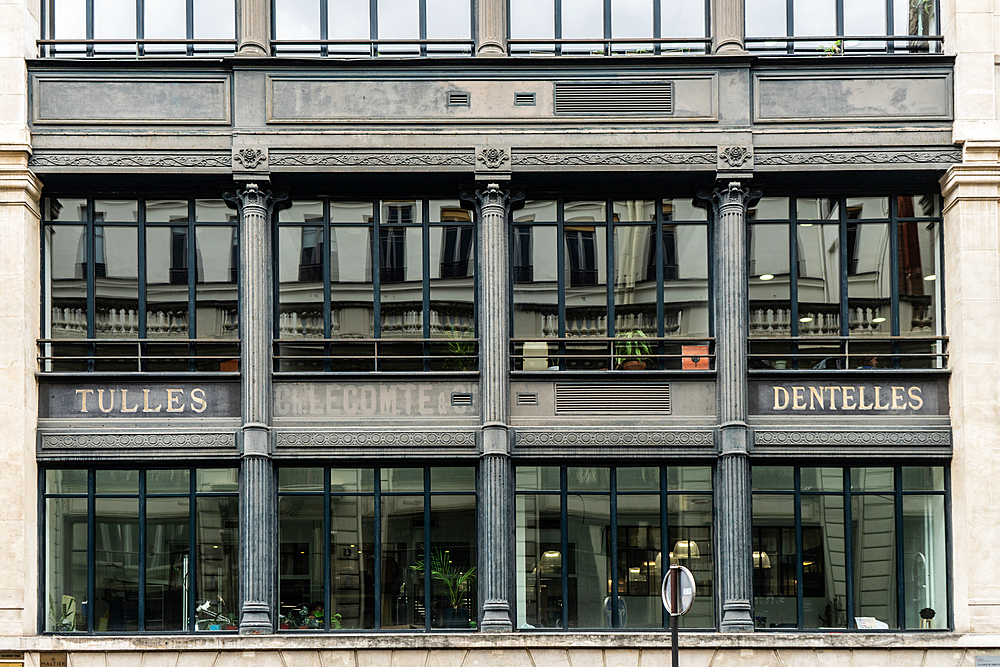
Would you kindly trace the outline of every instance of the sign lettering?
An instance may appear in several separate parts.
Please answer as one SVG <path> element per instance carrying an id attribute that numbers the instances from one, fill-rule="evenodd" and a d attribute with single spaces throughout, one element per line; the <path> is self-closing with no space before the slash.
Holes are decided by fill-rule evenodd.
<path id="1" fill-rule="evenodd" d="M 948 412 L 947 381 L 937 379 L 915 382 L 909 378 L 886 378 L 883 382 L 834 376 L 828 380 L 811 377 L 798 380 L 753 380 L 750 385 L 750 412 L 757 415 L 810 416 L 848 417 L 879 416 L 887 417 L 928 416 L 946 416 Z"/>
<path id="2" fill-rule="evenodd" d="M 240 407 L 239 383 L 213 383 L 154 385 L 123 383 L 122 384 L 44 385 L 40 388 L 39 416 L 43 418 L 113 418 L 136 419 L 159 417 L 188 418 L 238 416 Z"/>
<path id="3" fill-rule="evenodd" d="M 284 383 L 275 385 L 274 415 L 281 418 L 314 417 L 356 419 L 375 417 L 405 417 L 472 416 L 478 415 L 478 384 L 432 383 L 372 383 L 368 384 L 336 383 Z M 456 400 L 456 397 L 465 397 L 464 401 Z"/>

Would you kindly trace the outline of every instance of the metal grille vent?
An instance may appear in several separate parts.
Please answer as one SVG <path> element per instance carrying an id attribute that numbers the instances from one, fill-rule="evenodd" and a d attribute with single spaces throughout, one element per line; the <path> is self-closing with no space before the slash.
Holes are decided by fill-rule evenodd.
<path id="1" fill-rule="evenodd" d="M 451 397 L 451 401 L 452 405 L 457 406 L 472 406 L 472 393 L 452 393 Z"/>
<path id="2" fill-rule="evenodd" d="M 532 92 L 530 93 L 524 92 L 518 93 L 516 92 L 514 96 L 514 106 L 536 106 L 536 94 Z"/>
<path id="3" fill-rule="evenodd" d="M 557 414 L 658 414 L 665 415 L 671 413 L 670 384 L 645 385 L 619 384 L 601 384 L 555 384 L 555 410 Z"/>
<path id="4" fill-rule="evenodd" d="M 467 92 L 449 92 L 447 95 L 447 106 L 470 106 L 470 94 Z"/>
<path id="5" fill-rule="evenodd" d="M 659 116 L 673 114 L 673 89 L 672 82 L 602 82 L 598 83 L 555 83 L 555 112 L 560 114 L 593 115 L 632 115 Z"/>
<path id="6" fill-rule="evenodd" d="M 516 395 L 516 406 L 538 406 L 538 393 L 526 393 L 518 392 Z"/>

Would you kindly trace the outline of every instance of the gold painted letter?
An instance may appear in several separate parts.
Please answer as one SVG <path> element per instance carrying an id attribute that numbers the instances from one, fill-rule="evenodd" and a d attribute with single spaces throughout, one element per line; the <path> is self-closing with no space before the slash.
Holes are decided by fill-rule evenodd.
<path id="1" fill-rule="evenodd" d="M 106 409 L 103 403 L 103 398 L 104 390 L 99 388 L 98 393 L 98 401 L 99 409 L 104 413 L 108 413 L 112 411 L 114 406 L 114 396 L 115 390 L 113 389 L 108 390 L 110 394 L 110 400 L 111 404 Z"/>
<path id="2" fill-rule="evenodd" d="M 789 395 L 788 390 L 782 387 L 775 386 L 773 387 L 774 393 L 774 410 L 783 410 L 787 409 L 789 401 Z M 779 391 L 783 399 L 779 405 Z"/>
<path id="3" fill-rule="evenodd" d="M 127 393 L 127 389 L 122 388 L 121 393 L 122 391 L 121 408 L 121 412 L 126 413 L 132 413 L 137 412 L 139 406 L 136 403 L 136 406 L 129 408 L 126 403 Z"/>
<path id="4" fill-rule="evenodd" d="M 160 412 L 162 405 L 158 405 L 154 410 L 149 407 L 149 389 L 143 389 L 144 397 L 144 402 L 143 413 L 153 413 Z"/>
<path id="5" fill-rule="evenodd" d="M 864 393 L 865 386 L 858 386 L 859 396 L 859 410 L 870 410 L 873 408 L 873 404 L 865 404 Z"/>
<path id="6" fill-rule="evenodd" d="M 841 386 L 843 398 L 843 402 L 842 406 L 844 410 L 854 410 L 858 407 L 854 403 L 854 393 L 855 387 L 849 386 Z"/>
<path id="7" fill-rule="evenodd" d="M 177 405 L 181 397 L 175 396 L 176 392 L 183 395 L 184 389 L 166 389 L 168 402 L 166 412 L 183 412 L 185 407 L 184 405 Z"/>
<path id="8" fill-rule="evenodd" d="M 91 394 L 95 391 L 91 389 L 77 389 L 75 394 L 81 395 L 81 408 L 80 412 L 86 413 L 88 411 L 86 402 L 87 394 Z"/>
<path id="9" fill-rule="evenodd" d="M 910 408 L 914 410 L 920 410 L 923 406 L 924 402 L 920 395 L 922 391 L 920 387 L 914 386 L 909 389 L 908 393 L 911 400 L 910 403 Z"/>
<path id="10" fill-rule="evenodd" d="M 891 386 L 892 394 L 892 409 L 895 410 L 905 409 L 908 405 L 902 402 L 904 395 L 905 388 L 901 386 Z"/>
<path id="11" fill-rule="evenodd" d="M 806 410 L 805 398 L 804 394 L 805 390 L 804 386 L 792 386 L 793 403 L 792 410 Z"/>
<path id="12" fill-rule="evenodd" d="M 205 394 L 203 388 L 195 388 L 191 390 L 192 411 L 199 413 L 206 411 L 207 406 L 207 402 L 204 398 Z"/>

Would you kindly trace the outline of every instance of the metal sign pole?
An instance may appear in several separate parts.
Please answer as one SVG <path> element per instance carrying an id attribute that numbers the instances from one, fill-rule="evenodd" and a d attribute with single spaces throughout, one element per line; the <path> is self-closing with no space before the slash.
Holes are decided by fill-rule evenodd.
<path id="1" fill-rule="evenodd" d="M 679 566 L 671 565 L 669 576 L 673 575 L 674 582 L 671 588 L 671 598 L 672 605 L 671 614 L 671 645 L 672 667 L 678 667 L 679 656 L 678 637 L 678 633 L 680 602 L 679 598 L 680 594 L 680 577 Z"/>
<path id="2" fill-rule="evenodd" d="M 671 643 L 672 667 L 678 667 L 679 654 L 678 637 L 678 618 L 689 611 L 696 595 L 696 585 L 693 575 L 687 568 L 677 565 L 670 565 L 662 583 L 661 596 L 664 607 L 669 612 L 671 619 Z"/>

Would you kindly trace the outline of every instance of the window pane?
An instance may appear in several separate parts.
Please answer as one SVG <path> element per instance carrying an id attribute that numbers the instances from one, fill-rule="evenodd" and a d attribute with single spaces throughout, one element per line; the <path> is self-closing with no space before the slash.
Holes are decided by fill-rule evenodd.
<path id="1" fill-rule="evenodd" d="M 331 470 L 331 492 L 374 492 L 374 470 L 369 468 L 363 469 L 339 469 L 335 468 Z"/>
<path id="2" fill-rule="evenodd" d="M 746 0 L 745 12 L 746 24 L 746 33 L 748 37 L 778 37 L 787 35 L 786 10 L 786 0 Z"/>
<path id="3" fill-rule="evenodd" d="M 667 491 L 711 491 L 713 470 L 707 466 L 685 466 L 681 467 L 667 467 Z"/>
<path id="4" fill-rule="evenodd" d="M 562 39 L 600 38 L 604 37 L 604 9 L 602 0 L 576 0 L 571 3 L 562 3 Z M 563 44 L 562 49 L 564 53 L 586 53 L 594 51 L 602 53 L 603 49 L 600 43 Z"/>
<path id="5" fill-rule="evenodd" d="M 848 628 L 847 609 L 846 538 L 844 526 L 844 501 L 841 495 L 803 496 L 801 511 L 802 520 L 803 602 L 804 628 Z"/>
<path id="6" fill-rule="evenodd" d="M 284 226 L 278 229 L 279 317 L 279 337 L 283 339 L 294 338 L 324 338 L 324 245 L 323 228 L 319 226 L 293 227 Z M 280 354 L 284 357 L 293 354 L 294 346 L 282 345 Z M 282 370 L 290 370 L 288 359 L 282 359 Z"/>
<path id="7" fill-rule="evenodd" d="M 603 202 L 570 202 L 565 205 L 564 249 L 565 321 L 565 336 L 572 338 L 607 337 L 607 255 L 605 218 L 607 205 Z M 602 342 L 567 343 L 566 369 L 587 370 L 607 368 L 610 361 L 607 357 L 608 345 Z"/>
<path id="8" fill-rule="evenodd" d="M 510 0 L 510 27 L 512 39 L 553 39 L 555 34 L 554 21 L 554 7 L 553 0 Z"/>
<path id="9" fill-rule="evenodd" d="M 570 491 L 587 491 L 602 492 L 606 493 L 610 491 L 610 469 L 601 467 L 569 467 L 567 470 L 567 489 Z"/>
<path id="10" fill-rule="evenodd" d="M 689 38 L 694 37 L 704 37 L 706 33 L 705 4 L 696 0 L 686 2 L 661 3 L 661 36 Z M 704 52 L 705 46 L 690 43 L 683 46 L 697 52 Z"/>
<path id="11" fill-rule="evenodd" d="M 944 491 L 944 468 L 937 466 L 931 466 L 929 467 L 902 467 L 902 491 Z"/>
<path id="12" fill-rule="evenodd" d="M 335 629 L 374 629 L 374 603 L 375 535 L 374 498 L 369 496 L 332 496 L 331 501 L 331 572 L 330 628 Z"/>
<path id="13" fill-rule="evenodd" d="M 619 492 L 628 491 L 659 491 L 660 485 L 660 481 L 659 468 L 653 467 L 619 467 L 617 470 L 617 489 Z"/>
<path id="14" fill-rule="evenodd" d="M 195 594 L 199 610 L 196 619 L 196 629 L 200 631 L 216 631 L 236 628 L 238 617 L 238 576 L 239 570 L 238 537 L 238 499 L 234 496 L 221 497 L 199 497 L 196 504 L 197 554 Z"/>
<path id="15" fill-rule="evenodd" d="M 88 492 L 88 470 L 57 470 L 46 470 L 45 475 L 46 484 L 45 493 L 61 494 L 74 493 L 84 494 Z"/>
<path id="16" fill-rule="evenodd" d="M 426 4 L 427 20 L 427 39 L 469 39 L 471 32 L 471 5 L 470 0 L 427 0 Z"/>
<path id="17" fill-rule="evenodd" d="M 87 498 L 51 498 L 46 500 L 46 541 L 45 545 L 46 613 L 46 630 L 52 632 L 87 631 L 87 620 L 83 606 L 87 600 Z"/>
<path id="18" fill-rule="evenodd" d="M 231 0 L 196 0 L 194 7 L 194 39 L 235 39 L 235 2 Z"/>
<path id="19" fill-rule="evenodd" d="M 104 39 L 119 39 L 134 40 L 136 36 L 136 4 L 134 0 L 94 0 L 94 38 L 99 40 Z M 136 47 L 131 44 L 96 45 L 95 50 L 101 52 L 125 51 L 135 53 Z"/>
<path id="20" fill-rule="evenodd" d="M 45 260 L 48 277 L 47 293 L 50 305 L 49 338 L 87 338 L 87 261 L 88 251 L 84 226 L 45 227 L 46 255 Z M 74 355 L 83 353 L 81 348 L 73 350 Z"/>
<path id="21" fill-rule="evenodd" d="M 683 337 L 708 336 L 710 314 L 708 280 L 708 260 L 709 250 L 708 229 L 706 225 L 663 225 L 664 335 L 668 336 L 675 335 Z M 707 354 L 707 349 L 685 350 L 667 349 L 673 354 L 679 351 Z"/>
<path id="22" fill-rule="evenodd" d="M 553 226 L 519 226 L 514 228 L 512 243 L 513 301 L 513 338 L 556 338 L 559 334 L 558 307 L 558 288 L 557 229 Z M 516 370 L 544 370 L 559 363 L 557 358 L 550 359 L 549 355 L 558 353 L 558 345 L 538 341 L 525 343 L 517 352 L 524 354 L 524 359 L 514 361 Z"/>
<path id="23" fill-rule="evenodd" d="M 680 626 L 687 628 L 715 628 L 714 581 L 714 556 L 712 519 L 713 515 L 713 500 L 710 494 L 694 495 L 668 495 L 668 545 L 671 563 L 685 566 L 691 570 L 697 586 L 697 595 L 691 609 L 680 621 Z"/>
<path id="24" fill-rule="evenodd" d="M 567 496 L 567 534 L 570 551 L 567 558 L 570 575 L 566 604 L 569 612 L 569 627 L 590 629 L 611 627 L 610 590 L 611 577 L 610 566 L 610 501 L 607 495 L 571 495 Z"/>
<path id="25" fill-rule="evenodd" d="M 424 337 L 422 229 L 418 227 L 400 227 L 382 226 L 380 230 L 380 298 L 381 338 L 419 339 Z M 423 366 L 418 357 L 423 353 L 421 343 L 405 343 L 394 345 L 381 345 L 381 370 L 423 370 Z M 399 212 L 398 219 L 403 220 L 409 213 Z"/>
<path id="26" fill-rule="evenodd" d="M 853 337 L 874 334 L 886 336 L 891 333 L 891 315 L 890 311 L 892 288 L 890 229 L 889 223 L 876 223 L 868 224 L 847 222 L 845 241 L 847 257 L 849 332 Z M 852 345 L 852 351 L 862 355 L 851 360 L 852 365 L 862 367 L 891 366 L 891 360 L 879 360 L 878 356 L 891 351 L 886 344 L 875 344 L 870 346 Z"/>
<path id="27" fill-rule="evenodd" d="M 937 34 L 937 7 L 938 3 L 931 0 L 927 2 L 910 0 L 893 0 L 894 35 L 928 35 Z M 906 44 L 897 42 L 899 48 L 907 48 L 912 52 L 927 52 L 927 42 L 911 42 Z"/>
<path id="28" fill-rule="evenodd" d="M 476 491 L 476 469 L 472 467 L 434 467 L 430 469 L 431 479 L 431 492 L 456 491 Z"/>
<path id="29" fill-rule="evenodd" d="M 517 628 L 562 628 L 562 565 L 560 520 L 560 500 L 559 496 L 519 495 L 515 497 L 516 507 L 516 580 Z"/>
<path id="30" fill-rule="evenodd" d="M 370 0 L 340 0 L 329 3 L 328 14 L 328 34 L 330 40 L 353 39 L 368 41 L 371 37 L 370 12 Z M 368 48 L 351 45 L 330 46 L 331 52 L 342 51 L 369 54 Z"/>
<path id="31" fill-rule="evenodd" d="M 789 199 L 785 197 L 763 197 L 752 206 L 748 208 L 748 219 L 755 220 L 785 220 L 789 219 Z"/>
<path id="32" fill-rule="evenodd" d="M 822 468 L 804 467 L 800 469 L 801 491 L 806 492 L 810 491 L 839 492 L 843 491 L 843 482 L 844 472 L 842 468 Z"/>
<path id="33" fill-rule="evenodd" d="M 381 501 L 382 513 L 381 535 L 382 543 L 381 566 L 381 629 L 423 629 L 425 625 L 425 609 L 423 569 L 412 567 L 423 561 L 425 540 L 424 529 L 424 496 L 383 496 Z"/>
<path id="34" fill-rule="evenodd" d="M 890 628 L 897 628 L 896 561 L 896 540 L 894 498 L 890 496 L 866 496 L 854 495 L 852 501 L 853 584 L 854 588 L 855 624 L 858 618 L 872 618 Z"/>
<path id="35" fill-rule="evenodd" d="M 515 471 L 516 477 L 516 490 L 521 491 L 537 490 L 542 491 L 559 491 L 561 487 L 560 476 L 560 468 L 556 466 L 518 466 Z"/>
<path id="36" fill-rule="evenodd" d="M 898 222 L 898 241 L 900 335 L 940 335 L 941 328 L 936 316 L 938 310 L 940 282 L 937 277 L 941 275 L 939 227 L 938 222 Z M 926 359 L 904 360 L 904 367 L 926 367 L 930 365 Z M 906 350 L 913 353 L 933 351 L 933 344 Z"/>
<path id="37" fill-rule="evenodd" d="M 146 229 L 146 277 L 147 289 L 146 338 L 188 338 L 188 280 L 187 229 L 182 227 L 151 227 Z"/>
<path id="38" fill-rule="evenodd" d="M 462 496 L 434 496 L 431 500 L 431 547 L 430 562 L 432 582 L 431 615 L 431 627 L 461 630 L 468 630 L 476 628 L 477 614 L 476 497 L 472 495 Z"/>
<path id="39" fill-rule="evenodd" d="M 800 223 L 797 228 L 798 312 L 798 331 L 800 336 L 836 337 L 841 335 L 840 289 L 841 284 L 839 226 L 830 224 Z M 842 366 L 840 357 L 840 343 L 835 341 L 800 344 L 799 352 L 806 356 L 800 357 L 800 367 L 838 368 Z"/>
<path id="40" fill-rule="evenodd" d="M 749 328 L 751 337 L 786 337 L 792 334 L 790 291 L 791 279 L 789 261 L 789 228 L 787 224 L 754 224 L 749 227 L 750 254 L 749 265 L 749 291 L 750 305 Z M 782 369 L 788 367 L 789 344 L 783 341 L 755 343 L 752 350 L 759 355 L 760 364 L 765 367 Z"/>
<path id="41" fill-rule="evenodd" d="M 444 354 L 453 358 L 444 360 L 443 370 L 476 370 L 475 325 L 475 257 L 474 227 L 469 224 L 429 228 L 429 260 L 430 336 L 448 339 L 445 348 L 431 350 L 433 355 Z"/>
<path id="42" fill-rule="evenodd" d="M 633 37 L 646 38 L 653 37 L 653 0 L 612 0 L 611 6 L 612 20 L 611 26 L 613 38 L 622 38 Z"/>
<path id="43" fill-rule="evenodd" d="M 303 492 L 309 491 L 321 493 L 324 489 L 324 476 L 325 470 L 321 468 L 281 468 L 278 473 L 278 492 L 288 491 Z"/>
<path id="44" fill-rule="evenodd" d="M 753 494 L 753 563 L 755 624 L 757 628 L 797 628 L 797 561 L 795 531 L 794 497 L 789 495 Z"/>
<path id="45" fill-rule="evenodd" d="M 701 207 L 695 206 L 693 201 L 689 199 L 674 199 L 666 198 L 662 200 L 662 217 L 665 222 L 670 221 L 707 221 L 707 210 Z"/>
<path id="46" fill-rule="evenodd" d="M 181 469 L 179 470 L 148 470 L 146 473 L 146 494 L 169 493 L 190 493 L 190 471 Z"/>
<path id="47" fill-rule="evenodd" d="M 941 213 L 940 208 L 940 198 L 936 195 L 917 195 L 915 196 L 901 196 L 897 197 L 897 214 L 899 218 L 915 218 L 940 217 Z"/>
<path id="48" fill-rule="evenodd" d="M 184 631 L 188 629 L 188 616 L 186 588 L 188 573 L 190 569 L 190 521 L 189 498 L 156 498 L 146 500 L 145 631 Z M 186 476 L 189 471 L 160 471 L 172 473 L 182 473 Z M 146 486 L 149 493 L 149 478 Z"/>
<path id="49" fill-rule="evenodd" d="M 198 274 L 196 291 L 197 321 L 197 338 L 213 338 L 237 339 L 239 335 L 237 286 L 238 277 L 237 272 L 239 263 L 236 227 L 221 226 L 217 227 L 200 226 L 196 228 Z"/>
<path id="50" fill-rule="evenodd" d="M 844 0 L 844 34 L 849 36 L 856 35 L 862 36 L 867 35 L 882 36 L 887 34 L 886 25 L 886 12 L 885 3 L 876 3 L 863 0 Z M 874 42 L 854 42 L 848 41 L 844 46 L 849 49 L 853 47 L 870 48 L 880 48 L 884 45 Z"/>
<path id="51" fill-rule="evenodd" d="M 53 25 L 53 33 L 52 38 L 64 40 L 73 39 L 86 39 L 86 0 L 52 0 L 50 8 Z"/>
<path id="52" fill-rule="evenodd" d="M 96 498 L 95 503 L 94 534 L 94 556 L 95 602 L 93 606 L 94 620 L 93 629 L 97 632 L 138 631 L 139 539 L 138 498 Z"/>
<path id="53" fill-rule="evenodd" d="M 320 4 L 318 0 L 275 0 L 274 5 L 275 27 L 275 35 L 278 40 L 316 40 L 320 38 L 319 21 Z M 314 50 L 316 47 L 307 47 Z"/>
<path id="54" fill-rule="evenodd" d="M 97 470 L 95 473 L 95 493 L 100 494 L 138 494 L 139 488 L 139 471 L 135 470 Z"/>
<path id="55" fill-rule="evenodd" d="M 420 39 L 419 28 L 420 24 L 419 5 L 418 0 L 379 0 L 377 6 L 378 28 L 378 39 Z M 418 47 L 411 45 L 393 45 L 381 44 L 379 48 L 379 54 L 398 54 L 407 53 L 413 55 L 419 53 Z"/>
<path id="56" fill-rule="evenodd" d="M 186 0 L 160 0 L 152 3 L 144 3 L 143 8 L 144 37 L 148 39 L 187 39 Z M 143 47 L 147 52 L 168 51 L 183 53 L 185 48 L 183 44 L 148 44 Z M 201 1 L 198 5 L 207 4 Z"/>
<path id="57" fill-rule="evenodd" d="M 422 493 L 424 490 L 424 468 L 381 468 L 381 493 L 394 492 L 413 492 Z"/>
<path id="58" fill-rule="evenodd" d="M 879 468 L 870 467 L 868 468 L 851 468 L 851 490 L 855 492 L 867 492 L 894 491 L 894 469 L 889 467 Z"/>
<path id="59" fill-rule="evenodd" d="M 216 469 L 198 469 L 196 476 L 196 491 L 201 492 L 236 492 L 239 490 L 238 475 L 238 469 L 234 468 L 220 468 Z"/>
<path id="60" fill-rule="evenodd" d="M 821 220 L 838 221 L 840 216 L 839 201 L 835 199 L 825 198 L 801 198 L 796 200 L 796 204 L 797 216 L 799 220 Z"/>
<path id="61" fill-rule="evenodd" d="M 907 628 L 946 628 L 948 623 L 948 612 L 945 530 L 945 513 L 944 496 L 904 496 L 903 501 L 903 549 L 904 610 Z"/>
<path id="62" fill-rule="evenodd" d="M 616 225 L 614 229 L 614 267 L 615 336 L 629 338 L 641 336 L 654 337 L 658 336 L 657 315 L 657 289 L 656 240 L 655 225 Z M 638 358 L 645 366 L 656 365 L 656 359 Z M 650 351 L 655 354 L 656 346 L 654 342 Z"/>
<path id="63" fill-rule="evenodd" d="M 790 466 L 753 466 L 752 471 L 752 487 L 754 491 L 772 490 L 777 491 L 790 491 L 794 490 L 794 469 Z"/>
<path id="64" fill-rule="evenodd" d="M 661 595 L 662 577 L 660 495 L 625 495 L 617 498 L 617 568 L 616 582 L 618 596 L 627 611 L 626 628 L 661 628 L 663 623 L 663 611 Z"/>
<path id="65" fill-rule="evenodd" d="M 120 227 L 100 226 L 95 228 L 94 242 L 95 300 L 95 337 L 100 338 L 137 338 L 139 333 L 138 274 L 138 229 L 134 227 Z M 123 353 L 134 357 L 136 351 L 130 347 L 121 349 Z"/>
<path id="66" fill-rule="evenodd" d="M 279 629 L 322 629 L 324 622 L 324 578 L 323 574 L 324 544 L 324 524 L 323 511 L 324 499 L 320 497 L 285 496 L 278 499 L 279 529 Z"/>
<path id="67" fill-rule="evenodd" d="M 330 229 L 331 240 L 330 258 L 331 338 L 342 339 L 370 339 L 375 336 L 374 323 L 374 291 L 372 275 L 372 227 L 335 226 Z M 347 356 L 357 356 L 370 355 L 373 351 L 369 344 L 358 343 L 334 349 Z M 364 359 L 353 361 L 343 360 L 335 370 L 374 370 L 372 361 Z"/>
<path id="68" fill-rule="evenodd" d="M 801 36 L 828 36 L 837 35 L 836 20 L 836 0 L 793 0 L 794 18 L 794 34 Z M 805 48 L 816 49 L 819 43 L 815 42 Z"/>

